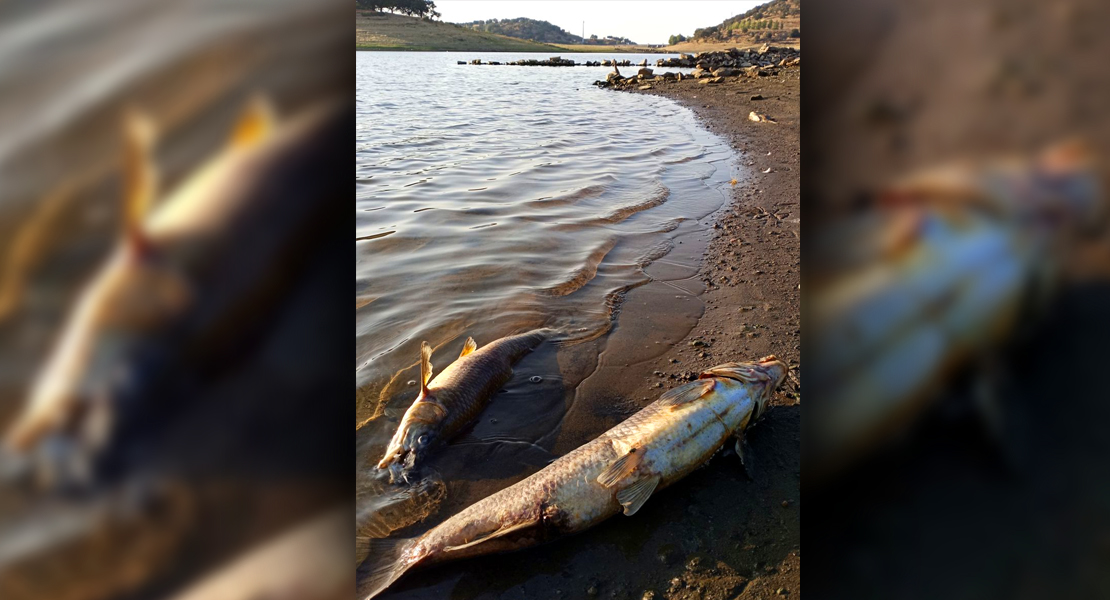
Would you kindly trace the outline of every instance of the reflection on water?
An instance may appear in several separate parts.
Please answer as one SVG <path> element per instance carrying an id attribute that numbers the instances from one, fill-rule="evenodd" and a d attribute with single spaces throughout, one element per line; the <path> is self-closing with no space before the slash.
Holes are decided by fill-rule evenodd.
<path id="1" fill-rule="evenodd" d="M 701 219 L 722 205 L 729 180 L 737 176 L 728 144 L 699 127 L 692 114 L 669 99 L 607 92 L 590 85 L 611 69 L 578 67 L 562 69 L 456 65 L 461 58 L 509 61 L 526 55 L 486 54 L 376 53 L 358 54 L 356 245 L 356 363 L 360 514 L 365 536 L 382 525 L 365 525 L 369 513 L 386 510 L 371 469 L 417 390 L 419 343 L 429 341 L 437 373 L 456 357 L 468 335 L 481 346 L 506 335 L 541 326 L 556 327 L 571 344 L 544 344 L 517 365 L 515 375 L 473 426 L 430 462 L 447 483 L 447 498 L 439 518 L 521 478 L 598 433 L 583 423 L 612 407 L 604 396 L 624 364 L 638 361 L 683 337 L 701 313 L 696 277 L 703 242 Z M 651 337 L 645 350 L 643 335 L 610 335 L 622 310 L 647 315 Z M 603 384 L 579 385 L 591 377 L 601 377 Z M 583 55 L 578 62 L 607 58 L 601 55 Z M 625 302 L 633 289 L 640 300 Z"/>

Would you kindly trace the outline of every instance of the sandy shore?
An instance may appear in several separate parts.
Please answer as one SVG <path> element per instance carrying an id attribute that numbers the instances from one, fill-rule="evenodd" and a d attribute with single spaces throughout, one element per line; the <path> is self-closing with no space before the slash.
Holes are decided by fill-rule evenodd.
<path id="1" fill-rule="evenodd" d="M 703 84 L 695 80 L 656 83 L 652 89 L 630 91 L 670 97 L 691 108 L 709 130 L 728 139 L 737 151 L 743 169 L 728 204 L 711 217 L 714 231 L 699 275 L 707 287 L 702 299 L 707 309 L 690 335 L 658 360 L 655 368 L 664 375 L 645 383 L 644 395 L 659 393 L 651 390 L 661 379 L 666 387 L 704 368 L 731 360 L 749 360 L 773 353 L 796 368 L 800 359 L 800 182 L 799 103 L 800 69 L 792 68 L 772 77 L 726 79 L 720 84 Z M 746 495 L 740 522 L 726 514 L 731 531 L 721 532 L 745 543 L 706 549 L 708 554 L 682 575 L 680 583 L 660 592 L 667 598 L 800 596 L 800 449 L 800 390 L 791 382 L 773 400 L 774 407 L 750 433 L 755 470 L 752 482 L 717 481 L 713 493 Z M 771 116 L 777 123 L 753 122 L 747 117 L 752 110 Z M 736 573 L 751 577 L 738 594 L 733 584 Z"/>

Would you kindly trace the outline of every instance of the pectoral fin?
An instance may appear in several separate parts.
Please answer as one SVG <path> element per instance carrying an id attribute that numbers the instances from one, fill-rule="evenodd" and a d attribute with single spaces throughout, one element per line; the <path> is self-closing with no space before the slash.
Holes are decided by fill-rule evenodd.
<path id="1" fill-rule="evenodd" d="M 696 400 L 712 391 L 716 382 L 712 379 L 701 379 L 678 387 L 671 390 L 662 395 L 659 399 L 661 405 L 676 407 Z"/>
<path id="2" fill-rule="evenodd" d="M 753 470 L 751 462 L 751 457 L 750 446 L 747 442 L 746 437 L 741 433 L 736 434 L 735 451 L 740 460 L 742 466 L 748 479 L 753 480 Z"/>
<path id="3" fill-rule="evenodd" d="M 660 480 L 660 476 L 655 476 L 648 478 L 642 479 L 623 489 L 617 493 L 616 497 L 618 501 L 624 508 L 624 514 L 627 516 L 632 516 L 638 511 L 651 495 L 657 486 Z"/>
<path id="4" fill-rule="evenodd" d="M 477 345 L 472 337 L 468 337 L 463 347 L 459 357 L 460 358 L 464 357 L 473 352 L 477 349 Z"/>
<path id="5" fill-rule="evenodd" d="M 479 537 L 473 540 L 457 546 L 448 546 L 444 548 L 445 552 L 455 551 L 471 547 L 506 535 L 535 525 L 537 521 L 525 521 L 511 525 L 504 526 L 489 533 L 480 535 Z"/>
<path id="6" fill-rule="evenodd" d="M 430 361 L 432 352 L 431 346 L 425 341 L 421 345 L 421 384 L 422 392 L 426 395 L 430 394 L 427 386 L 432 377 L 432 365 Z"/>
<path id="7" fill-rule="evenodd" d="M 639 465 L 642 459 L 643 454 L 642 450 L 634 448 L 620 458 L 603 471 L 597 478 L 598 483 L 607 488 L 612 487 L 620 481 L 630 475 Z"/>

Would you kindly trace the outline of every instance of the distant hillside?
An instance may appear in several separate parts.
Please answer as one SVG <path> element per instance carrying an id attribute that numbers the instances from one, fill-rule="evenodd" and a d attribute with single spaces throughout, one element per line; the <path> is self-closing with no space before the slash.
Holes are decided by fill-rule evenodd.
<path id="1" fill-rule="evenodd" d="M 479 31 L 470 28 L 443 22 L 365 10 L 356 10 L 356 49 L 367 50 L 465 51 L 548 52 L 557 53 L 564 50 L 545 44 Z"/>
<path id="2" fill-rule="evenodd" d="M 474 30 L 544 43 L 561 44 L 618 45 L 632 45 L 636 43 L 624 38 L 610 36 L 603 38 L 593 35 L 584 39 L 580 36 L 572 34 L 550 22 L 525 18 L 501 19 L 482 20 L 459 24 Z"/>
<path id="3" fill-rule="evenodd" d="M 727 19 L 719 25 L 695 30 L 689 41 L 714 43 L 725 42 L 742 45 L 770 42 L 783 42 L 800 39 L 800 0 L 773 0 L 765 4 L 760 5 L 740 15 Z M 672 39 L 672 43 L 686 41 L 677 37 Z"/>

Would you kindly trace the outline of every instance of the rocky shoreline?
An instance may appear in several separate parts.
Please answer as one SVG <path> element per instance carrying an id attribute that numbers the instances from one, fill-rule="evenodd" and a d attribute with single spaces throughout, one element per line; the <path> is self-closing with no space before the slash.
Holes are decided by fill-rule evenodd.
<path id="1" fill-rule="evenodd" d="M 694 55 L 683 54 L 679 58 L 659 59 L 656 66 L 667 67 L 694 68 L 689 74 L 668 71 L 657 75 L 653 69 L 642 66 L 634 76 L 623 76 L 616 67 L 604 81 L 595 81 L 595 85 L 602 87 L 619 87 L 644 86 L 639 89 L 651 89 L 651 84 L 694 79 L 703 84 L 718 84 L 730 77 L 765 77 L 778 75 L 783 69 L 800 68 L 800 49 L 764 46 L 756 50 L 743 50 L 733 49 L 726 51 L 701 53 Z"/>

